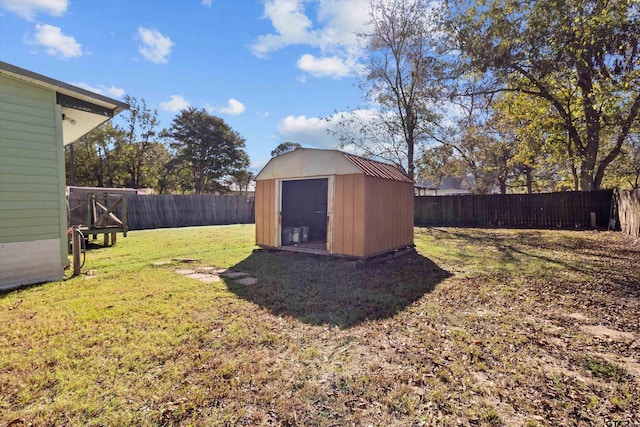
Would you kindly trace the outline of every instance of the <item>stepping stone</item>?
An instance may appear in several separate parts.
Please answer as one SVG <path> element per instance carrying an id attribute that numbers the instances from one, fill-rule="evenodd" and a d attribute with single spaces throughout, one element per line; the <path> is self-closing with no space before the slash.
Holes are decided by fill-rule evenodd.
<path id="1" fill-rule="evenodd" d="M 243 285 L 255 285 L 258 281 L 256 278 L 247 276 L 241 279 L 235 280 L 236 283 Z"/>
<path id="2" fill-rule="evenodd" d="M 192 269 L 179 269 L 175 271 L 179 274 L 185 275 L 188 275 L 196 273 L 196 271 Z"/>
<path id="3" fill-rule="evenodd" d="M 236 272 L 231 270 L 227 270 L 225 271 L 220 273 L 221 276 L 228 278 L 234 279 L 244 277 L 249 275 L 246 273 L 240 272 Z"/>
<path id="4" fill-rule="evenodd" d="M 190 274 L 186 275 L 187 277 L 199 280 L 204 283 L 211 283 L 218 282 L 222 279 L 219 276 L 210 274 L 200 273 L 192 273 L 194 274 Z"/>
<path id="5" fill-rule="evenodd" d="M 206 266 L 204 267 L 200 267 L 195 270 L 200 273 L 216 274 L 220 272 L 218 268 L 214 267 Z"/>
<path id="6" fill-rule="evenodd" d="M 158 261 L 153 263 L 153 265 L 158 266 L 162 266 L 172 264 L 173 262 L 169 260 L 165 260 L 163 261 Z"/>

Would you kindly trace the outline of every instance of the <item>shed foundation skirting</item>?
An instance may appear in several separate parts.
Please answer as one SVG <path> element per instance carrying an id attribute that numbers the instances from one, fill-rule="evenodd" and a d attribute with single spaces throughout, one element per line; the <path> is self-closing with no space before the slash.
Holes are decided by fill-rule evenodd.
<path id="1" fill-rule="evenodd" d="M 267 250 L 296 252 L 317 255 L 324 255 L 332 257 L 364 261 L 380 258 L 384 258 L 400 256 L 415 250 L 415 245 L 404 245 L 394 248 L 365 256 L 359 256 L 335 253 L 330 253 L 326 250 L 312 249 L 302 247 L 288 246 L 275 247 L 266 245 L 261 245 L 257 245 L 262 249 Z"/>
<path id="2" fill-rule="evenodd" d="M 62 279 L 64 272 L 61 263 L 61 239 L 49 239 L 35 241 L 4 243 L 0 243 L 0 290 L 6 290 L 28 284 L 57 280 Z"/>

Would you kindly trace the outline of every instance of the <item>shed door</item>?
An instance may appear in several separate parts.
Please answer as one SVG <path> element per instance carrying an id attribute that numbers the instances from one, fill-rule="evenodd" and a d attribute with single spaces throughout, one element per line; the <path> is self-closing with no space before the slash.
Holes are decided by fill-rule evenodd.
<path id="1" fill-rule="evenodd" d="M 313 179 L 282 181 L 282 197 L 281 214 L 283 238 L 281 242 L 283 246 L 296 244 L 300 246 L 308 245 L 315 246 L 319 249 L 326 249 L 327 237 L 328 191 L 328 177 L 319 179 Z M 306 241 L 302 241 L 302 236 L 290 240 L 284 235 L 289 227 L 308 227 L 308 235 Z"/>

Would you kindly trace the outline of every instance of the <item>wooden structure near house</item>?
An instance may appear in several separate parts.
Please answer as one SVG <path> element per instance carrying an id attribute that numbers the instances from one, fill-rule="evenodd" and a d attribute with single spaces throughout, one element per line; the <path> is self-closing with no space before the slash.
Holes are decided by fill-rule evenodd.
<path id="1" fill-rule="evenodd" d="M 636 239 L 640 239 L 640 189 L 636 189 L 634 190 L 620 190 L 616 191 L 616 195 L 619 219 L 622 232 Z"/>
<path id="2" fill-rule="evenodd" d="M 126 203 L 126 194 L 137 195 L 137 189 L 81 187 L 71 186 L 67 188 L 68 218 L 68 227 L 77 227 L 87 238 L 91 234 L 95 240 L 99 234 L 104 235 L 104 246 L 115 245 L 117 239 L 117 233 L 122 233 L 126 238 L 128 229 Z"/>
<path id="3" fill-rule="evenodd" d="M 60 279 L 69 264 L 67 238 L 67 210 L 65 196 L 65 170 L 64 147 L 129 107 L 118 101 L 0 61 L 0 289 L 9 289 L 24 285 Z"/>
<path id="4" fill-rule="evenodd" d="M 256 178 L 255 204 L 256 208 L 256 244 L 262 247 L 322 254 L 366 258 L 413 246 L 413 208 L 414 198 L 413 181 L 401 171 L 393 166 L 335 150 L 298 149 L 270 160 Z"/>

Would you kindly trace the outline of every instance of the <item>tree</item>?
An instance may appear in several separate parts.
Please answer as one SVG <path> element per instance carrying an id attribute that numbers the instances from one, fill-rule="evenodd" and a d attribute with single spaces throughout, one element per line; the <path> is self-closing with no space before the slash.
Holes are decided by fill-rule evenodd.
<path id="1" fill-rule="evenodd" d="M 417 163 L 418 176 L 423 179 L 431 182 L 435 189 L 435 195 L 437 195 L 437 189 L 440 185 L 445 177 L 458 177 L 465 174 L 465 168 L 461 161 L 454 155 L 454 151 L 451 145 L 440 144 L 429 148 L 424 151 L 420 159 Z"/>
<path id="2" fill-rule="evenodd" d="M 607 168 L 619 155 L 640 110 L 640 3 L 635 0 L 604 1 L 594 0 L 527 0 L 523 1 L 503 0 L 478 0 L 471 7 L 467 0 L 450 0 L 449 5 L 449 28 L 453 33 L 462 54 L 461 58 L 470 71 L 483 76 L 487 85 L 482 92 L 486 94 L 507 91 L 521 92 L 543 100 L 549 104 L 562 123 L 570 144 L 570 156 L 578 158 L 580 189 L 585 190 L 599 189 Z"/>
<path id="3" fill-rule="evenodd" d="M 249 162 L 247 154 L 243 149 L 245 145 L 245 140 L 225 123 L 223 119 L 210 115 L 203 109 L 188 107 L 180 112 L 173 120 L 171 129 L 163 131 L 163 135 L 172 139 L 171 146 L 177 153 L 177 159 L 188 164 L 191 170 L 194 190 L 196 194 L 200 194 L 224 190 L 223 179 L 248 166 Z"/>
<path id="4" fill-rule="evenodd" d="M 93 130 L 66 147 L 66 164 L 67 182 L 72 183 L 70 172 L 72 170 L 70 162 L 74 161 L 74 184 L 81 186 L 113 187 L 122 186 L 123 176 L 118 159 L 112 148 L 124 139 L 125 135 L 123 130 L 109 121 Z M 72 144 L 74 149 L 74 157 L 72 160 L 69 152 Z"/>
<path id="5" fill-rule="evenodd" d="M 245 192 L 245 193 L 249 191 L 249 186 L 253 181 L 255 177 L 254 173 L 245 169 L 239 170 L 230 177 L 230 183 L 235 186 L 235 187 L 240 193 Z"/>
<path id="6" fill-rule="evenodd" d="M 137 188 L 154 186 L 150 177 L 157 174 L 159 169 L 151 167 L 156 161 L 157 142 L 153 140 L 156 135 L 159 124 L 157 111 L 147 107 L 145 100 L 126 95 L 123 100 L 131 107 L 124 115 L 126 126 L 126 138 L 115 147 L 122 164 L 129 176 L 125 183 L 125 187 Z"/>
<path id="7" fill-rule="evenodd" d="M 302 146 L 298 143 L 288 141 L 280 144 L 272 151 L 271 152 L 271 158 L 276 157 L 283 154 L 302 148 Z"/>
<path id="8" fill-rule="evenodd" d="M 364 79 L 361 86 L 366 91 L 368 98 L 380 107 L 380 113 L 368 118 L 370 123 L 358 127 L 361 116 L 355 115 L 344 121 L 346 131 L 341 134 L 342 144 L 352 144 L 364 151 L 403 166 L 410 177 L 414 176 L 416 145 L 428 138 L 433 124 L 438 121 L 439 115 L 435 113 L 434 105 L 441 95 L 440 75 L 442 65 L 433 51 L 431 42 L 435 33 L 435 28 L 431 19 L 434 11 L 427 0 L 371 0 L 369 13 L 371 32 L 359 35 L 367 44 Z M 373 131 L 365 134 L 347 131 L 355 126 L 362 131 Z M 379 135 L 390 135 L 380 141 Z"/>
<path id="9" fill-rule="evenodd" d="M 639 130 L 631 132 L 628 140 L 622 150 L 622 154 L 614 163 L 613 172 L 607 181 L 610 186 L 614 187 L 636 189 L 640 189 L 640 125 Z"/>

